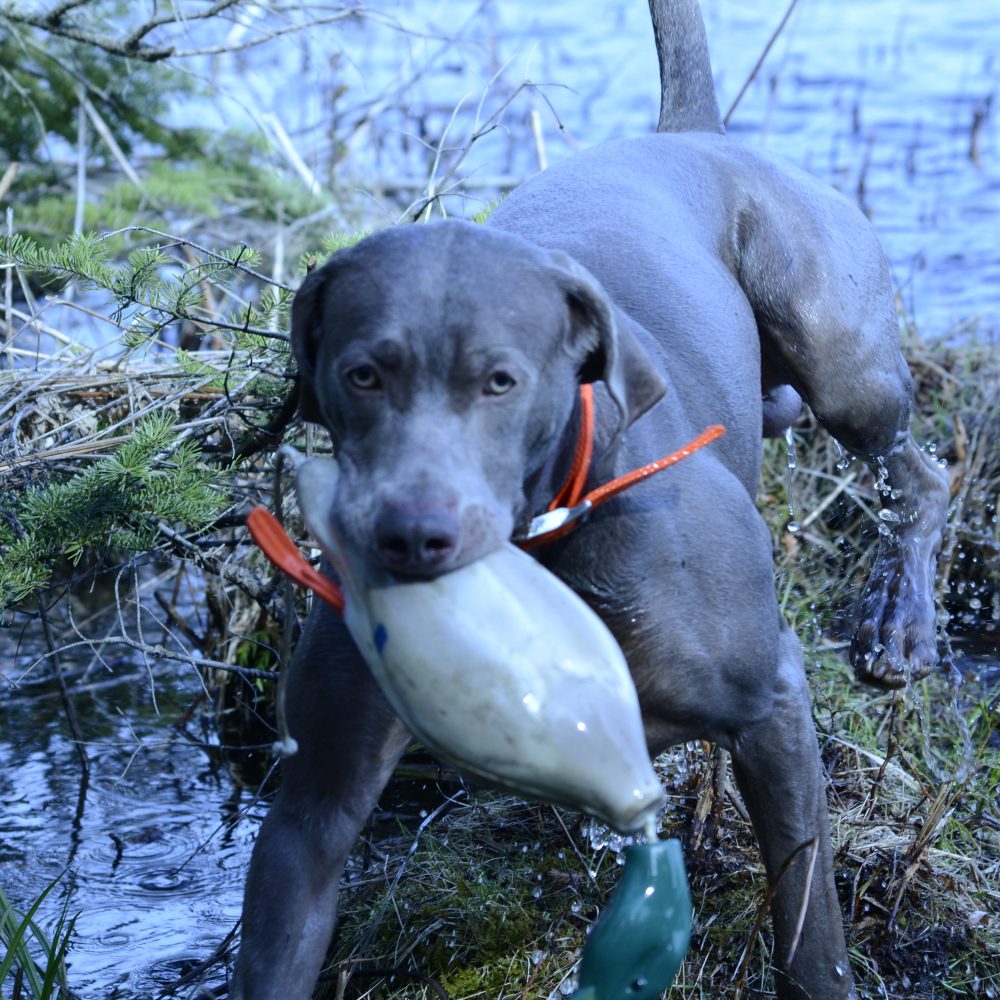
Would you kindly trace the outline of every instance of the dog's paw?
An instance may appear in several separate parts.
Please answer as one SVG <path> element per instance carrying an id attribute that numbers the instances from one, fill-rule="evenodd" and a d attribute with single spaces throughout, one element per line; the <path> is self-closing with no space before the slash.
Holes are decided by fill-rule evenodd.
<path id="1" fill-rule="evenodd" d="M 882 539 L 873 570 L 859 603 L 857 625 L 850 652 L 851 662 L 858 680 L 886 689 L 899 688 L 930 673 L 939 662 L 936 629 L 936 612 L 933 594 L 933 558 L 902 536 Z"/>

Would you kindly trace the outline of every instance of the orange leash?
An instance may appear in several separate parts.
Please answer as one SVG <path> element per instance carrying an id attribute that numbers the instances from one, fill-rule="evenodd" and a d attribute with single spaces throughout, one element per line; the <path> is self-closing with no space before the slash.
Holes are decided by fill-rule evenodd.
<path id="1" fill-rule="evenodd" d="M 559 493 L 554 497 L 547 510 L 552 511 L 560 507 L 570 507 L 579 504 L 592 459 L 595 431 L 593 388 L 592 384 L 582 384 L 580 388 L 581 416 L 580 429 L 569 474 Z"/>
<path id="2" fill-rule="evenodd" d="M 587 500 L 595 507 L 618 495 L 631 486 L 686 458 L 706 445 L 722 436 L 725 432 L 725 426 L 718 424 L 707 428 L 687 444 L 662 458 L 634 470 L 592 490 L 582 499 Z"/>
<path id="3" fill-rule="evenodd" d="M 249 513 L 246 523 L 255 542 L 274 565 L 294 581 L 313 591 L 342 615 L 344 608 L 344 596 L 339 587 L 331 580 L 312 566 L 302 555 L 281 524 L 271 512 L 262 506 L 256 506 Z"/>

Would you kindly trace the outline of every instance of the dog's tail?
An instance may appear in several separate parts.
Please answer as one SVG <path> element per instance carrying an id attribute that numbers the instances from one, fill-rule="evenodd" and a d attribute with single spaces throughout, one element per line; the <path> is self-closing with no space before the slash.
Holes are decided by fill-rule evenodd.
<path id="1" fill-rule="evenodd" d="M 661 104 L 657 132 L 698 131 L 725 132 L 715 91 L 704 24 L 697 0 L 649 0 L 660 70 L 661 88 Z"/>

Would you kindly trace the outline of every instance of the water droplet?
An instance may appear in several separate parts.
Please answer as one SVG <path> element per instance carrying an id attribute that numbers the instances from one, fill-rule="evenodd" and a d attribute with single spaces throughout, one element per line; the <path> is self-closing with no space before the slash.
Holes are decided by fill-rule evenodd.
<path id="1" fill-rule="evenodd" d="M 790 522 L 795 522 L 795 514 L 792 483 L 792 474 L 797 465 L 797 458 L 794 437 L 791 427 L 785 430 L 786 454 L 786 488 L 788 512 Z"/>
<path id="2" fill-rule="evenodd" d="M 879 518 L 883 521 L 889 523 L 897 523 L 900 521 L 900 517 L 896 512 L 889 509 L 883 509 L 879 511 Z"/>
<path id="3" fill-rule="evenodd" d="M 532 896 L 534 899 L 538 899 L 542 896 L 542 891 L 541 887 L 536 887 L 532 892 Z"/>
<path id="4" fill-rule="evenodd" d="M 797 520 L 790 520 L 786 526 L 786 531 L 791 534 L 795 534 L 799 531 L 801 526 Z"/>
<path id="5" fill-rule="evenodd" d="M 786 454 L 787 467 L 791 470 L 797 469 L 797 456 L 793 432 L 791 426 L 785 430 Z"/>

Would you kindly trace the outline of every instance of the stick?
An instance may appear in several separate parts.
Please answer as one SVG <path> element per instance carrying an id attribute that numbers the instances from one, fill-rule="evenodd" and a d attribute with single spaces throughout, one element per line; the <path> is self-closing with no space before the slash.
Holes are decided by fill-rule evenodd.
<path id="1" fill-rule="evenodd" d="M 74 236 L 82 233 L 84 228 L 87 170 L 87 134 L 85 104 L 86 99 L 82 84 L 77 84 L 78 103 L 77 116 L 77 158 L 76 181 L 76 196 L 73 229 Z"/>
<path id="2" fill-rule="evenodd" d="M 20 163 L 17 161 L 12 161 L 0 179 L 0 201 L 6 196 L 15 179 L 20 168 Z"/>
<path id="3" fill-rule="evenodd" d="M 59 688 L 60 695 L 66 717 L 80 762 L 84 790 L 89 780 L 89 761 L 82 733 L 73 703 L 69 696 L 69 691 L 64 677 L 63 677 L 59 652 L 56 648 L 49 619 L 47 601 L 44 593 L 38 592 L 38 603 L 40 616 L 52 666 L 52 672 Z"/>
<path id="4" fill-rule="evenodd" d="M 100 137 L 107 146 L 129 180 L 138 188 L 142 188 L 142 181 L 118 144 L 105 121 L 83 91 L 82 86 L 79 91 L 82 108 L 90 119 Z"/>
<path id="5" fill-rule="evenodd" d="M 776 40 L 784 28 L 799 0 L 791 0 L 785 14 L 770 38 L 757 61 L 723 119 L 723 124 L 728 125 L 731 117 L 747 90 L 757 75 Z"/>
<path id="6" fill-rule="evenodd" d="M 7 366 L 6 353 L 8 348 L 12 345 L 13 337 L 13 268 L 9 267 L 5 270 L 4 293 L 5 327 L 2 345 L 0 349 L 0 368 Z M 6 225 L 8 240 L 13 234 L 13 209 L 9 206 L 6 211 Z M 9 168 L 3 180 L 5 181 L 10 173 Z"/>

